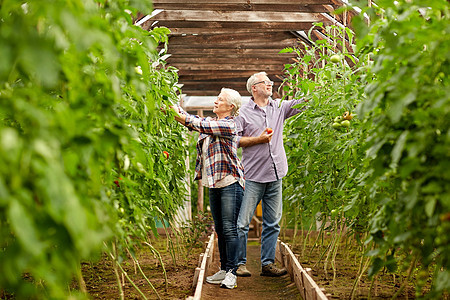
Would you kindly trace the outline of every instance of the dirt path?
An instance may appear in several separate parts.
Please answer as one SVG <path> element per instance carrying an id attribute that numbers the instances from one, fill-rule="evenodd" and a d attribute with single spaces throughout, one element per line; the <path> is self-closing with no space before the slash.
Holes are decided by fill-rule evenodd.
<path id="1" fill-rule="evenodd" d="M 260 243 L 257 241 L 249 241 L 247 252 L 247 268 L 252 273 L 252 277 L 238 277 L 237 288 L 230 290 L 220 288 L 219 285 L 215 285 L 204 283 L 203 287 L 202 298 L 203 300 L 214 299 L 227 299 L 240 299 L 251 300 L 256 299 L 261 300 L 284 299 L 302 299 L 294 283 L 291 282 L 289 275 L 276 278 L 261 276 L 259 275 L 261 270 L 260 261 Z M 219 262 L 218 251 L 215 251 L 215 256 L 212 265 L 209 269 L 207 276 L 211 275 L 219 270 Z"/>

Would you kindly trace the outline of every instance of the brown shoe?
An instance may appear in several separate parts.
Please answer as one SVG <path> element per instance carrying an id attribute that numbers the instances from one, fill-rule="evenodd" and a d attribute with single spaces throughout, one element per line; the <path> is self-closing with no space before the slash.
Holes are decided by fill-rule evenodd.
<path id="1" fill-rule="evenodd" d="M 246 267 L 246 265 L 244 264 L 240 265 L 239 264 L 237 271 L 236 270 L 236 275 L 242 277 L 250 277 L 251 275 L 251 274 Z"/>
<path id="2" fill-rule="evenodd" d="M 262 267 L 262 271 L 260 275 L 263 276 L 275 277 L 279 277 L 284 275 L 287 274 L 287 270 L 283 268 L 282 269 L 278 268 L 272 263 L 269 264 Z"/>

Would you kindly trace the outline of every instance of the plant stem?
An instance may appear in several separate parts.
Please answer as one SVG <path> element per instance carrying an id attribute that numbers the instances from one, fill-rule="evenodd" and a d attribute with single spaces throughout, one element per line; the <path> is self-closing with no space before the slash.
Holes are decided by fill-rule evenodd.
<path id="1" fill-rule="evenodd" d="M 331 243 L 329 243 L 326 248 L 322 253 L 320 257 L 319 256 L 319 260 L 313 265 L 312 269 L 314 269 L 319 263 L 322 259 L 325 254 L 331 245 Z"/>
<path id="2" fill-rule="evenodd" d="M 368 294 L 368 300 L 371 300 L 372 296 L 372 293 L 375 281 L 377 275 L 374 275 L 371 281 L 371 283 Z"/>
<path id="3" fill-rule="evenodd" d="M 136 285 L 133 281 L 128 275 L 126 271 L 125 271 L 117 260 L 113 261 L 115 262 L 122 272 L 122 273 L 132 285 L 139 293 L 144 299 L 148 299 L 143 293 Z"/>
<path id="4" fill-rule="evenodd" d="M 135 264 L 136 267 L 136 264 L 140 272 L 145 279 L 151 287 L 157 296 L 159 300 L 160 299 L 161 299 L 157 291 L 148 278 L 145 274 L 140 266 L 140 265 L 137 259 L 132 256 L 128 249 L 127 248 L 127 252 L 128 252 L 130 256 L 133 260 Z"/>
<path id="5" fill-rule="evenodd" d="M 318 234 L 313 244 L 309 253 L 309 257 L 310 257 L 313 251 L 317 244 L 318 239 L 320 238 L 322 233 L 323 233 L 323 230 L 324 226 L 321 226 Z"/>
<path id="6" fill-rule="evenodd" d="M 146 242 L 143 243 L 149 246 L 153 253 L 156 254 L 160 262 L 163 269 L 163 272 L 165 280 L 165 290 L 167 293 L 168 289 L 168 283 L 167 274 L 160 254 L 150 243 Z"/>
<path id="7" fill-rule="evenodd" d="M 307 233 L 306 238 L 305 236 L 302 252 L 302 256 L 304 256 L 304 251 L 305 253 L 306 248 L 310 233 L 311 233 L 313 224 L 315 223 L 312 221 Z"/>
<path id="8" fill-rule="evenodd" d="M 337 234 L 337 219 L 335 222 L 335 226 L 334 233 L 333 237 L 330 243 L 331 245 L 331 246 L 328 251 L 327 254 L 326 258 L 324 262 L 324 267 L 325 277 L 328 278 L 327 269 L 328 262 L 330 255 L 333 251 L 336 246 Z M 333 272 L 334 273 L 335 273 L 335 269 L 333 265 L 332 264 Z"/>
<path id="9" fill-rule="evenodd" d="M 407 285 L 410 279 L 412 272 L 412 271 L 415 267 L 417 262 L 417 255 L 415 255 L 413 260 L 411 262 L 410 266 L 408 270 L 407 277 L 403 282 L 401 286 L 397 292 L 393 295 L 392 300 L 397 298 L 403 291 Z"/>
<path id="10" fill-rule="evenodd" d="M 87 293 L 87 289 L 86 286 L 82 273 L 81 265 L 80 265 L 77 271 L 77 274 L 78 282 L 81 292 L 85 294 Z"/>
<path id="11" fill-rule="evenodd" d="M 359 283 L 362 277 L 369 265 L 370 260 L 370 256 L 369 259 L 368 257 L 365 263 L 363 265 L 364 257 L 362 254 L 361 259 L 360 268 L 357 276 L 353 284 L 351 292 L 351 299 L 353 300 L 356 294 L 356 290 Z"/>
<path id="12" fill-rule="evenodd" d="M 338 249 L 340 244 L 343 230 L 343 224 L 344 222 L 342 221 L 344 216 L 344 212 L 342 210 L 341 212 L 341 216 L 339 220 L 340 221 L 340 225 L 339 232 L 336 243 L 334 249 L 331 262 L 333 269 L 333 284 L 335 283 L 336 271 L 335 264 L 337 252 Z"/>
<path id="13" fill-rule="evenodd" d="M 108 253 L 112 259 L 113 263 L 113 267 L 116 278 L 119 291 L 120 299 L 123 300 L 124 300 L 124 292 L 122 288 L 120 277 L 117 267 L 117 265 L 113 262 L 115 262 L 116 252 L 115 242 L 112 243 L 113 252 L 115 253 L 111 253 L 109 250 Z M 106 242 L 105 245 L 106 247 Z"/>
<path id="14" fill-rule="evenodd" d="M 172 239 L 171 240 L 170 234 L 168 231 L 167 226 L 166 226 L 164 218 L 161 217 L 160 220 L 163 226 L 166 233 L 167 240 L 169 252 L 172 258 L 173 262 L 176 268 L 177 263 L 176 262 L 175 252 Z"/>

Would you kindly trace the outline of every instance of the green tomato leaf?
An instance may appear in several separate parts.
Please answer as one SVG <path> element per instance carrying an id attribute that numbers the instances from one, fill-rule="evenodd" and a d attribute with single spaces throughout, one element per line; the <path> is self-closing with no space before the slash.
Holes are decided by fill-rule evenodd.
<path id="1" fill-rule="evenodd" d="M 35 223 L 32 217 L 26 209 L 21 205 L 19 200 L 15 198 L 15 200 L 11 202 L 8 212 L 8 218 L 11 223 L 13 229 L 15 234 L 25 249 L 32 255 L 37 256 L 43 251 L 44 245 L 38 238 L 39 234 L 36 228 L 39 228 Z"/>

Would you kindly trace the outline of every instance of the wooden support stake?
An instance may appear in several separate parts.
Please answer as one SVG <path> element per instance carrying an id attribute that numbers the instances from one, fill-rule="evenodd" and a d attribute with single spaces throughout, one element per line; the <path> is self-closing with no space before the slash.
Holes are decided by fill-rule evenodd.
<path id="1" fill-rule="evenodd" d="M 198 279 L 199 274 L 201 269 L 198 266 L 196 269 L 195 267 L 195 271 L 194 274 L 192 287 L 195 287 L 197 285 Z"/>
<path id="2" fill-rule="evenodd" d="M 203 259 L 204 253 L 201 253 L 199 256 L 199 260 L 198 265 L 200 268 Z"/>

